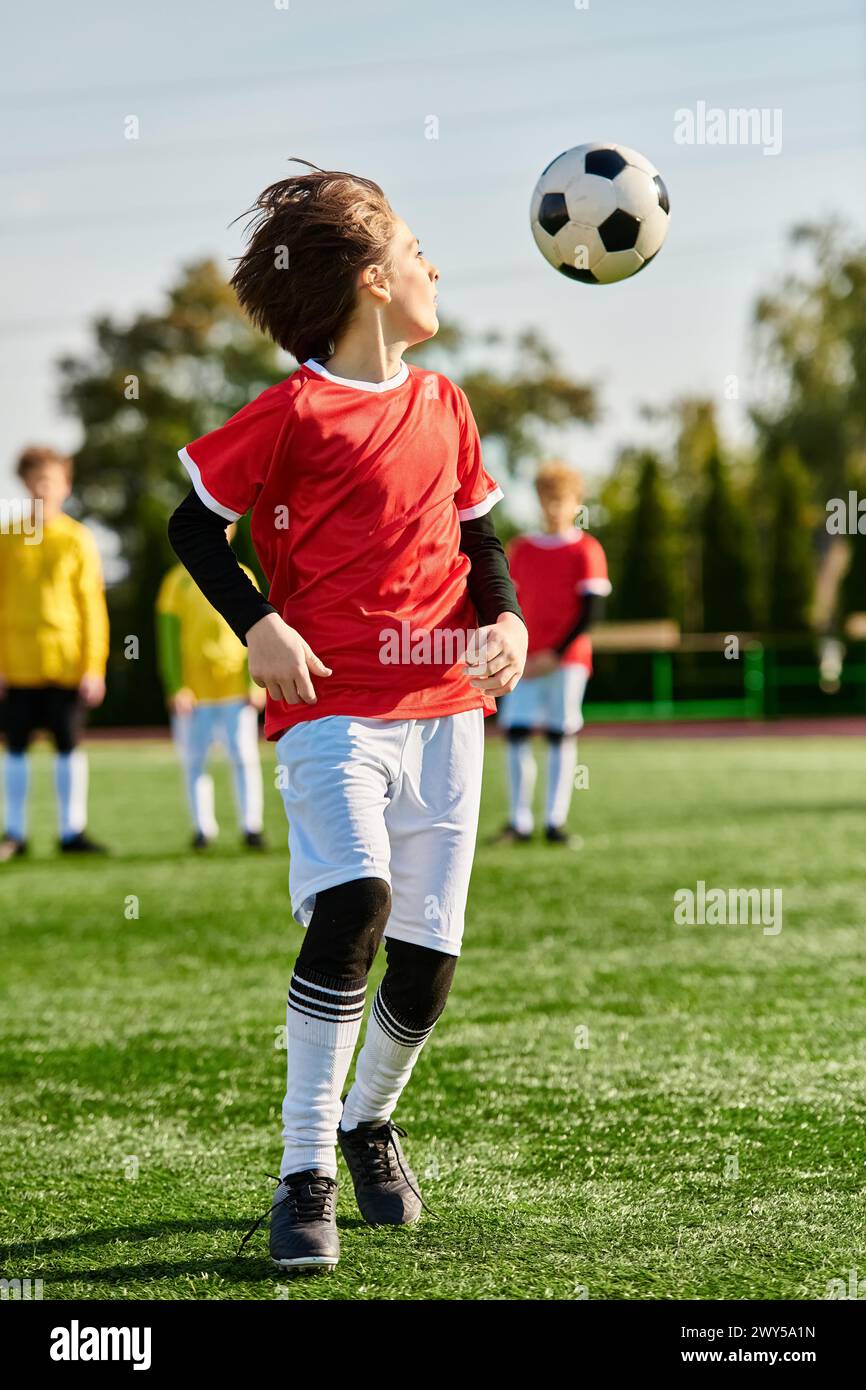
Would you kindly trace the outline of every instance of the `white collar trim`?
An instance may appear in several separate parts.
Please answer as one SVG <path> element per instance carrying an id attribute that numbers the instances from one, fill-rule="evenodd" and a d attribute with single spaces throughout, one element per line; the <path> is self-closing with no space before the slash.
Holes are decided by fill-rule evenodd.
<path id="1" fill-rule="evenodd" d="M 348 379 L 335 375 L 326 369 L 323 364 L 310 357 L 302 365 L 328 380 L 336 384 L 353 389 L 376 393 L 381 393 L 398 387 L 406 380 L 409 374 L 408 364 L 401 362 L 400 369 L 396 375 L 382 382 L 373 382 Z"/>
<path id="2" fill-rule="evenodd" d="M 573 528 L 566 534 L 537 533 L 528 537 L 531 543 L 543 548 L 557 548 L 573 544 L 582 541 L 584 533 L 581 528 Z"/>

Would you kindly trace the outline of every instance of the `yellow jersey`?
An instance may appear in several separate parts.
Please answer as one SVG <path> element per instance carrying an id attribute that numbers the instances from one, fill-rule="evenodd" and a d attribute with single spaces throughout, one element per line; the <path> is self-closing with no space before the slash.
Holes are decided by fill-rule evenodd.
<path id="1" fill-rule="evenodd" d="M 108 655 L 109 629 L 101 563 L 94 537 L 87 527 L 63 513 L 43 525 L 41 540 L 8 530 L 0 530 L 0 672 L 9 685 L 33 687 L 51 684 L 75 689 L 84 675 L 104 677 Z"/>
<path id="2" fill-rule="evenodd" d="M 247 664 L 247 650 L 223 618 L 210 604 L 182 564 L 178 564 L 166 574 L 159 591 L 156 607 L 158 617 L 176 618 L 178 624 L 180 668 L 178 678 L 182 686 L 189 689 L 200 702 L 215 702 L 247 698 L 251 690 Z M 240 567 L 258 588 L 254 574 L 245 566 Z"/>

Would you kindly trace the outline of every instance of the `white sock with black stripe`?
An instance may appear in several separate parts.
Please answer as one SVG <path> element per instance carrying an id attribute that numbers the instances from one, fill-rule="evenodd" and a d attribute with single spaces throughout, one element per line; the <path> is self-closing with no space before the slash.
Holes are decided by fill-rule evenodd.
<path id="1" fill-rule="evenodd" d="M 573 735 L 550 741 L 548 757 L 548 770 L 545 821 L 547 827 L 563 828 L 567 820 L 574 787 L 574 779 L 577 760 L 577 738 Z"/>
<path id="2" fill-rule="evenodd" d="M 282 1108 L 284 1151 L 280 1169 L 280 1177 L 316 1166 L 336 1177 L 336 1130 L 340 1115 L 340 1098 L 359 1034 L 365 1002 L 366 980 L 332 978 L 303 968 L 292 975 L 287 1006 L 287 1088 Z"/>
<path id="3" fill-rule="evenodd" d="M 27 754 L 21 752 L 7 753 L 5 761 L 5 835 L 22 842 L 26 840 L 26 817 L 29 776 L 29 764 Z"/>
<path id="4" fill-rule="evenodd" d="M 527 737 L 508 741 L 507 760 L 509 779 L 510 813 L 510 823 L 520 834 L 531 834 L 534 827 L 533 800 L 537 775 L 537 766 L 530 738 Z"/>
<path id="5" fill-rule="evenodd" d="M 60 840 L 65 841 L 83 832 L 87 821 L 88 767 L 87 756 L 81 748 L 70 752 L 58 754 L 55 761 L 55 782 L 58 812 L 58 831 Z"/>
<path id="6" fill-rule="evenodd" d="M 345 1132 L 354 1129 L 361 1122 L 384 1122 L 390 1118 L 409 1079 L 416 1061 L 435 1024 L 422 1029 L 409 1028 L 393 1014 L 383 999 L 381 985 L 374 997 L 363 1045 L 357 1059 L 354 1083 L 347 1096 L 339 1125 Z"/>

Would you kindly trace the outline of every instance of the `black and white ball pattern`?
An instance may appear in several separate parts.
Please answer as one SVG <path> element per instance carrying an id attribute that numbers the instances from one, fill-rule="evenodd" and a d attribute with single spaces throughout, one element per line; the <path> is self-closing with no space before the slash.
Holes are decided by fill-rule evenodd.
<path id="1" fill-rule="evenodd" d="M 643 269 L 659 251 L 667 234 L 671 207 L 667 190 L 655 166 L 641 154 L 624 146 L 597 142 L 580 145 L 562 153 L 543 170 L 533 193 L 530 213 L 533 236 L 545 259 L 564 276 L 586 283 L 605 284 L 625 279 Z"/>

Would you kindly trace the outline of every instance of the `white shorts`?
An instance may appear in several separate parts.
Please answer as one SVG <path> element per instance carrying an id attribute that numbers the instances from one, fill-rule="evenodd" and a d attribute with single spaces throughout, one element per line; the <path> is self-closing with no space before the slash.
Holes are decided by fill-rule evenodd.
<path id="1" fill-rule="evenodd" d="M 484 746 L 484 714 L 481 708 L 437 718 L 399 720 L 330 716 L 303 721 L 286 731 L 276 744 L 279 783 L 289 822 L 289 886 L 293 915 L 304 928 L 310 923 L 316 892 L 363 877 L 381 878 L 391 886 L 392 908 L 384 936 L 415 943 L 452 955 L 460 954 L 479 812 Z"/>
<path id="2" fill-rule="evenodd" d="M 587 668 L 579 664 L 566 664 L 543 676 L 521 680 L 515 689 L 499 702 L 499 723 L 502 728 L 519 727 L 576 735 L 583 726 L 582 704 L 589 675 Z"/>

